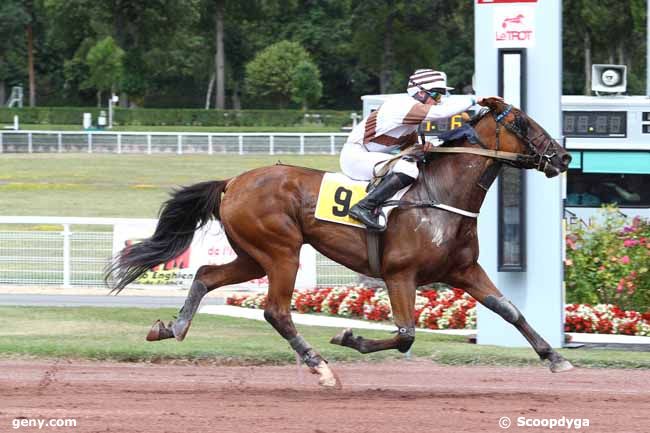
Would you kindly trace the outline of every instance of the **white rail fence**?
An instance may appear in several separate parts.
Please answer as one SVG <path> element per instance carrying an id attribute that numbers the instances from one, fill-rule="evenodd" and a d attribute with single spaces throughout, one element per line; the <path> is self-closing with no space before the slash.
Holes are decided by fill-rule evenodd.
<path id="1" fill-rule="evenodd" d="M 139 223 L 152 220 L 112 218 L 25 217 L 18 216 L 0 216 L 0 285 L 60 286 L 65 287 L 105 287 L 103 280 L 103 271 L 112 255 L 114 228 L 117 224 Z M 358 275 L 316 252 L 316 276 L 317 286 L 338 286 L 352 284 L 358 281 Z"/>
<path id="2" fill-rule="evenodd" d="M 76 153 L 85 152 L 89 153 L 184 154 L 302 154 L 336 154 L 340 151 L 348 135 L 344 133 L 179 133 L 156 132 L 69 131 L 12 131 L 0 133 L 0 153 Z"/>

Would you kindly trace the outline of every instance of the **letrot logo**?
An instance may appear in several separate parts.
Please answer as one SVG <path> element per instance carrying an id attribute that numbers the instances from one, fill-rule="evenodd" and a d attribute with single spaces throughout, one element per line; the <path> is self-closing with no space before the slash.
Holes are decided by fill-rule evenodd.
<path id="1" fill-rule="evenodd" d="M 521 5 L 515 8 L 507 7 L 501 7 L 495 8 L 494 15 L 494 23 L 495 45 L 498 47 L 508 47 L 513 48 L 526 47 L 530 47 L 534 45 L 535 23 L 535 5 Z"/>
<path id="2" fill-rule="evenodd" d="M 503 20 L 502 27 L 503 29 L 507 29 L 509 23 L 510 24 L 519 24 L 519 25 L 523 24 L 524 15 L 522 14 L 518 14 L 515 16 L 510 18 L 506 18 Z"/>
<path id="3" fill-rule="evenodd" d="M 496 41 L 532 41 L 533 32 L 532 28 L 528 23 L 526 15 L 520 13 L 513 16 L 503 18 L 501 25 L 502 31 L 496 33 Z"/>

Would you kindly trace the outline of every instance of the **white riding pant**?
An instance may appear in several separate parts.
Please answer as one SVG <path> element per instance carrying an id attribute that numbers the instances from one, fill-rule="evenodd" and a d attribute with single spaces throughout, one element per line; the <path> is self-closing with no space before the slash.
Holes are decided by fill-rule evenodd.
<path id="1" fill-rule="evenodd" d="M 362 144 L 351 142 L 347 142 L 342 149 L 340 157 L 340 164 L 342 172 L 353 179 L 367 181 L 373 179 L 375 167 L 376 165 L 378 170 L 384 162 L 394 157 L 394 155 L 380 152 L 369 152 Z M 419 172 L 416 162 L 399 159 L 393 167 L 392 172 L 398 173 L 402 173 L 417 180 Z"/>

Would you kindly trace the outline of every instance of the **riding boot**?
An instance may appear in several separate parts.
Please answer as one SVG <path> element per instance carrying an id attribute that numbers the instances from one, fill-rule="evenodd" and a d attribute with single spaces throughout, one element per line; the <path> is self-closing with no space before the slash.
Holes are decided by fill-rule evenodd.
<path id="1" fill-rule="evenodd" d="M 380 230 L 385 228 L 378 223 L 378 215 L 376 211 L 381 205 L 392 197 L 395 193 L 409 185 L 416 180 L 402 173 L 390 173 L 363 199 L 353 206 L 349 211 L 349 216 L 361 222 L 371 229 Z"/>

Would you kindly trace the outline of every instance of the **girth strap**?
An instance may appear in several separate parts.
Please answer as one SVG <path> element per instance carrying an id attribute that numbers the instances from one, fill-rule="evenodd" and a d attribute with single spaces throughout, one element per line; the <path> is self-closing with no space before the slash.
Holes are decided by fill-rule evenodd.
<path id="1" fill-rule="evenodd" d="M 382 275 L 380 273 L 381 269 L 381 257 L 382 253 L 381 248 L 381 236 L 383 232 L 378 230 L 373 230 L 369 228 L 366 230 L 367 238 L 367 251 L 368 255 L 369 267 L 371 274 L 370 276 L 378 278 Z"/>

